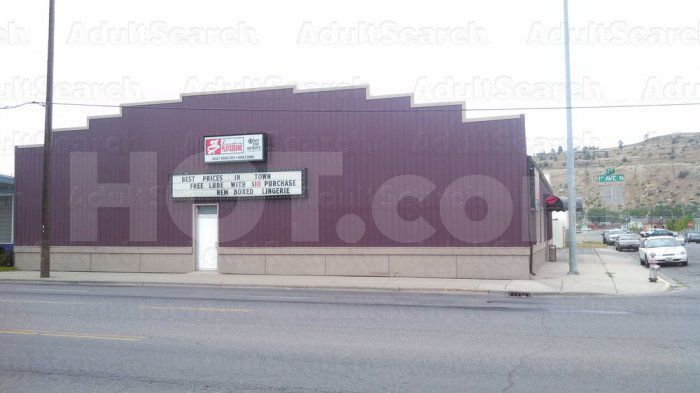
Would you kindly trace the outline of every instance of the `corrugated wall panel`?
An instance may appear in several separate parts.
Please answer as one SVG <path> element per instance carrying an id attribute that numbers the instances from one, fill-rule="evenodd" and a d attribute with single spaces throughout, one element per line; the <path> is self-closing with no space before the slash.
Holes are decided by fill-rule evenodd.
<path id="1" fill-rule="evenodd" d="M 527 205 L 527 196 L 522 187 L 522 179 L 527 176 L 524 121 L 520 118 L 462 123 L 459 107 L 453 105 L 409 109 L 408 97 L 367 100 L 365 89 L 294 93 L 289 89 L 187 96 L 182 102 L 123 108 L 123 117 L 90 121 L 90 131 L 67 131 L 56 133 L 53 192 L 54 244 L 73 245 L 190 246 L 191 242 L 192 203 L 169 201 L 169 175 L 175 170 L 196 172 L 276 169 L 316 159 L 316 164 L 309 164 L 310 188 L 319 192 L 317 206 L 306 206 L 304 211 L 312 217 L 318 207 L 318 237 L 302 235 L 303 240 L 293 239 L 301 224 L 291 220 L 293 204 L 305 204 L 296 200 L 238 201 L 220 201 L 222 246 L 459 246 L 482 245 L 520 246 L 527 244 L 522 234 L 523 210 Z M 128 238 L 128 210 L 123 207 L 97 207 L 97 225 L 92 225 L 90 216 L 73 214 L 74 224 L 96 233 L 96 240 L 71 239 L 71 208 L 95 209 L 91 202 L 81 205 L 71 200 L 70 154 L 97 152 L 97 183 L 116 185 L 132 182 L 129 161 L 132 153 L 151 152 L 156 156 L 157 234 L 155 239 L 139 241 Z M 41 149 L 17 149 L 17 192 L 29 196 L 18 202 L 16 240 L 19 245 L 35 244 L 39 239 Z M 201 158 L 202 136 L 265 132 L 270 135 L 268 163 L 204 164 Z M 372 206 L 377 194 L 390 179 L 411 174 L 397 192 L 418 191 L 423 183 L 434 185 L 434 190 L 422 200 L 406 198 L 395 208 L 402 219 L 388 222 L 389 229 L 410 238 L 420 236 L 421 230 L 415 223 L 424 220 L 434 232 L 431 236 L 407 242 L 393 238 L 377 225 Z M 469 217 L 473 220 L 484 217 L 471 237 L 469 233 L 456 236 L 447 227 L 439 204 L 446 188 L 459 178 L 471 175 L 485 176 L 457 192 L 473 192 L 475 198 L 462 206 L 453 206 L 446 216 L 454 216 L 458 227 Z M 342 218 L 349 215 L 350 220 L 364 224 L 364 233 L 357 242 L 348 242 L 339 235 L 338 225 Z M 504 221 L 509 223 L 496 237 L 479 241 L 481 232 L 498 230 Z M 232 108 L 240 111 L 153 109 L 174 107 L 189 108 Z M 321 170 L 330 170 L 336 165 L 343 168 L 341 174 L 316 177 Z M 502 194 L 491 180 L 495 181 L 509 191 Z M 231 235 L 247 227 L 252 228 L 240 236 Z M 285 109 L 277 112 L 255 111 L 261 109 Z M 320 112 L 294 112 L 289 109 Z M 339 109 L 345 112 L 322 112 Z"/>

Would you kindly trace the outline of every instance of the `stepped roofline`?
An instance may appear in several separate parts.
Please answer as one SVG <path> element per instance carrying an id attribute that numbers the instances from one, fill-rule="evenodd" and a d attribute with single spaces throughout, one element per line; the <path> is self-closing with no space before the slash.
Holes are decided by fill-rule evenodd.
<path id="1" fill-rule="evenodd" d="M 353 86 L 307 89 L 300 89 L 295 85 L 281 85 L 283 86 L 248 88 L 202 92 L 181 93 L 179 99 L 148 101 L 125 103 L 119 105 L 119 114 L 88 116 L 85 126 L 58 128 L 54 128 L 53 132 L 89 130 L 91 121 L 102 119 L 118 118 L 123 117 L 123 109 L 166 104 L 182 104 L 185 98 L 192 97 L 200 97 L 214 95 L 223 95 L 255 92 L 278 91 L 288 90 L 293 94 L 329 93 L 340 91 L 363 90 L 365 94 L 365 100 L 369 101 L 405 98 L 409 99 L 409 106 L 406 110 L 436 107 L 459 107 L 461 111 L 461 123 L 471 123 L 485 121 L 517 119 L 525 116 L 521 114 L 473 118 L 466 116 L 469 111 L 465 107 L 464 102 L 454 101 L 427 103 L 415 103 L 414 93 L 406 93 L 375 95 L 371 94 L 369 85 L 357 85 Z M 16 146 L 18 148 L 25 148 L 40 147 L 44 144 Z"/>

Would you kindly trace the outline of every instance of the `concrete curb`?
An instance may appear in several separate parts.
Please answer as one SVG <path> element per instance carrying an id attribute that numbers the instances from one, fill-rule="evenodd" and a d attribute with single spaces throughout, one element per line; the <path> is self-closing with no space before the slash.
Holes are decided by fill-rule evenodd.
<path id="1" fill-rule="evenodd" d="M 14 283 L 37 285 L 57 285 L 76 286 L 80 285 L 89 286 L 147 287 L 164 287 L 239 288 L 303 290 L 363 291 L 380 292 L 442 293 L 456 294 L 501 295 L 507 295 L 512 292 L 529 294 L 533 296 L 618 296 L 626 297 L 663 295 L 670 292 L 673 288 L 668 281 L 660 277 L 659 279 L 664 285 L 663 290 L 655 293 L 619 294 L 579 291 L 567 292 L 539 291 L 499 290 L 489 289 L 431 288 L 403 287 L 336 286 L 330 285 L 266 285 L 211 283 L 192 283 L 136 281 L 84 281 L 53 279 L 44 280 L 38 279 L 12 279 L 0 278 L 1 284 Z"/>
<path id="2" fill-rule="evenodd" d="M 672 291 L 685 290 L 689 288 L 686 284 L 680 283 L 677 281 L 662 273 L 660 274 L 659 275 L 659 280 L 663 281 L 667 286 L 666 292 Z"/>

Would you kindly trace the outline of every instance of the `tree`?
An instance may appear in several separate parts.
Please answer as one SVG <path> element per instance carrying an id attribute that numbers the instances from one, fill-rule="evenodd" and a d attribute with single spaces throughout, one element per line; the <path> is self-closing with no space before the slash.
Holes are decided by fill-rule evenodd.
<path id="1" fill-rule="evenodd" d="M 564 151 L 562 146 L 560 146 L 562 145 L 558 146 L 557 152 L 560 154 L 564 152 L 562 151 Z"/>
<path id="2" fill-rule="evenodd" d="M 644 229 L 636 224 L 638 223 L 632 223 L 628 226 L 627 230 L 632 233 L 637 233 L 642 231 Z"/>
<path id="3" fill-rule="evenodd" d="M 607 208 L 603 207 L 590 207 L 587 212 L 588 219 L 592 222 L 596 224 L 603 222 L 619 222 L 620 214 Z"/>
<path id="4" fill-rule="evenodd" d="M 692 217 L 688 214 L 677 219 L 671 219 L 666 222 L 667 228 L 673 231 L 678 232 L 682 232 L 688 228 L 688 223 L 692 221 Z"/>
<path id="5" fill-rule="evenodd" d="M 619 150 L 622 151 L 624 146 L 624 144 L 622 140 L 619 140 L 618 143 Z"/>
<path id="6" fill-rule="evenodd" d="M 624 214 L 629 216 L 636 217 L 642 217 L 646 216 L 649 212 L 649 209 L 645 207 L 637 207 L 625 211 Z"/>

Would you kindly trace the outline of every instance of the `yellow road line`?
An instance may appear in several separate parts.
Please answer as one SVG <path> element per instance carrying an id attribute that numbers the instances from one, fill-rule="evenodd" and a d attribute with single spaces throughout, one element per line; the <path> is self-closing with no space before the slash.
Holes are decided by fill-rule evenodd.
<path id="1" fill-rule="evenodd" d="M 224 312 L 250 312 L 250 309 L 240 308 L 220 308 L 198 307 L 191 307 L 169 306 L 141 306 L 138 308 L 145 309 L 163 309 L 170 310 L 193 311 L 201 311 Z"/>
<path id="2" fill-rule="evenodd" d="M 138 341 L 146 338 L 147 337 L 103 334 L 80 333 L 62 332 L 40 331 L 30 330 L 0 330 L 0 334 L 30 335 L 40 336 L 61 337 L 79 338 L 88 339 L 116 340 L 127 341 Z"/>

